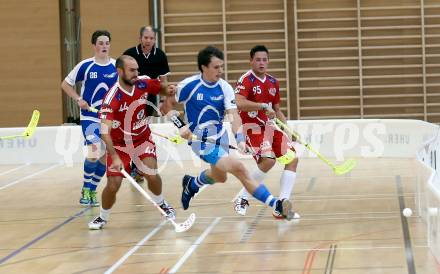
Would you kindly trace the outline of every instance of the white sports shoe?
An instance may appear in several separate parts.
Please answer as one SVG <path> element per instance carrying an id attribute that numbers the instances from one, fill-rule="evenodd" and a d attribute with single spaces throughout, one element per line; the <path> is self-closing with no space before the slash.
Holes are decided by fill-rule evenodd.
<path id="1" fill-rule="evenodd" d="M 94 218 L 94 220 L 88 223 L 88 226 L 90 230 L 99 230 L 103 228 L 103 227 L 107 222 L 99 216 L 98 216 Z"/>
<path id="2" fill-rule="evenodd" d="M 176 216 L 176 212 L 175 209 L 164 200 L 162 203 L 162 204 L 159 205 L 161 209 L 165 212 L 167 216 L 165 217 L 168 219 L 175 220 Z"/>
<path id="3" fill-rule="evenodd" d="M 248 200 L 240 196 L 234 202 L 234 209 L 238 215 L 245 216 L 246 214 L 248 206 L 249 208 L 249 204 Z"/>

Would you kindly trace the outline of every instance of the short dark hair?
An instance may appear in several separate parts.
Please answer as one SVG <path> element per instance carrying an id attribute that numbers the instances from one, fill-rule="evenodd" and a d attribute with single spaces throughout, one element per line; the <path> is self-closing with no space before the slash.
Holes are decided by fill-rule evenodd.
<path id="1" fill-rule="evenodd" d="M 92 35 L 91 40 L 91 42 L 94 46 L 95 45 L 99 36 L 106 36 L 110 39 L 108 40 L 111 41 L 111 36 L 109 31 L 105 30 L 96 30 Z"/>
<path id="2" fill-rule="evenodd" d="M 207 47 L 199 51 L 197 59 L 198 63 L 198 67 L 201 72 L 203 72 L 202 69 L 202 65 L 207 66 L 211 61 L 211 57 L 216 57 L 222 60 L 224 60 L 224 56 L 223 52 L 219 49 L 213 46 L 207 46 Z"/>
<path id="3" fill-rule="evenodd" d="M 116 59 L 116 63 L 115 64 L 116 68 L 124 69 L 125 61 L 125 60 L 130 59 L 136 60 L 134 58 L 128 55 L 122 55 Z"/>
<path id="4" fill-rule="evenodd" d="M 257 45 L 253 47 L 250 51 L 250 58 L 252 59 L 254 56 L 256 52 L 260 52 L 263 51 L 267 53 L 269 56 L 269 52 L 267 48 L 263 45 Z"/>
<path id="5" fill-rule="evenodd" d="M 153 27 L 149 26 L 142 26 L 139 31 L 139 37 L 142 37 L 144 32 L 145 32 L 146 30 L 151 31 L 155 34 L 156 37 L 157 32 L 155 31 Z"/>

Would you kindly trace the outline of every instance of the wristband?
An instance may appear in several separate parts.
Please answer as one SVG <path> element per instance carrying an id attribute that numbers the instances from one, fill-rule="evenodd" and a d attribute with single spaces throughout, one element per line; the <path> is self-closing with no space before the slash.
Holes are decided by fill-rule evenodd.
<path id="1" fill-rule="evenodd" d="M 267 110 L 269 107 L 270 106 L 266 103 L 262 103 L 260 104 L 261 106 L 262 111 L 263 110 Z"/>
<path id="2" fill-rule="evenodd" d="M 236 132 L 235 137 L 237 143 L 243 142 L 245 141 L 245 137 L 244 137 L 243 133 L 237 133 Z"/>
<path id="3" fill-rule="evenodd" d="M 177 116 L 171 116 L 171 118 L 170 118 L 173 123 L 176 127 L 180 129 L 181 128 L 185 126 L 185 122 L 183 122 L 183 120 Z"/>

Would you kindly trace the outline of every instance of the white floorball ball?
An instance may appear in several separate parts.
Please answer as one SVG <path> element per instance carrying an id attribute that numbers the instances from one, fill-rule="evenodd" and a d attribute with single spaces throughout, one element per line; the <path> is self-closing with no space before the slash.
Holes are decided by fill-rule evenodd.
<path id="1" fill-rule="evenodd" d="M 409 208 L 405 208 L 402 212 L 405 217 L 410 217 L 412 214 L 412 210 Z"/>

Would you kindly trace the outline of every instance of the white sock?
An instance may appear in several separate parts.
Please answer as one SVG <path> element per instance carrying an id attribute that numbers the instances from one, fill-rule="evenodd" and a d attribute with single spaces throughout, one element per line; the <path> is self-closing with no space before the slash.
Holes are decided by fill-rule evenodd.
<path id="1" fill-rule="evenodd" d="M 164 199 L 162 194 L 156 195 L 152 193 L 151 192 L 151 197 L 156 204 L 161 205 L 163 203 Z"/>
<path id="2" fill-rule="evenodd" d="M 280 192 L 279 199 L 290 199 L 291 193 L 293 189 L 296 178 L 296 172 L 288 170 L 284 170 L 281 177 L 280 182 Z"/>
<path id="3" fill-rule="evenodd" d="M 108 210 L 102 208 L 102 207 L 101 205 L 100 211 L 100 215 L 101 219 L 106 220 L 104 221 L 108 221 L 110 213 L 110 209 L 106 209 Z"/>
<path id="4" fill-rule="evenodd" d="M 266 176 L 266 173 L 262 171 L 258 168 L 257 168 L 253 170 L 251 174 L 251 178 L 255 180 L 257 183 L 257 185 L 261 184 L 264 180 Z M 253 196 L 244 188 L 242 188 L 242 189 L 239 196 L 240 196 L 243 198 L 248 199 L 249 196 Z"/>

